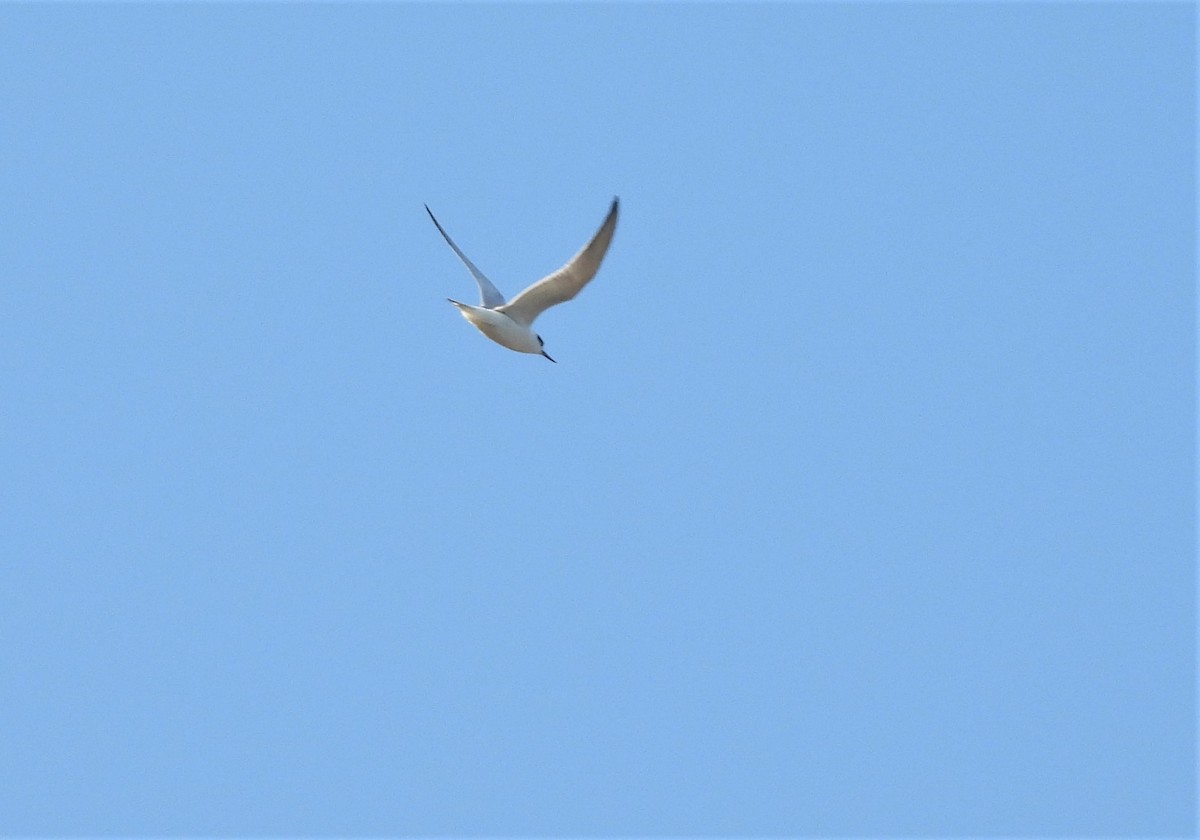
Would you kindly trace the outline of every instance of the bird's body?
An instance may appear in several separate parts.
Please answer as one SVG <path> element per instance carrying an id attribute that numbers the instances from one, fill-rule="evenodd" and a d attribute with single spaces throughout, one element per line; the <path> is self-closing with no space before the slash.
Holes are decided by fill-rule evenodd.
<path id="1" fill-rule="evenodd" d="M 471 305 L 448 299 L 457 308 L 464 318 L 490 339 L 503 346 L 518 352 L 540 354 L 544 353 L 541 343 L 535 333 L 527 326 L 520 325 L 510 317 L 497 309 Z"/>
<path id="2" fill-rule="evenodd" d="M 544 350 L 542 340 L 531 328 L 532 323 L 545 309 L 573 298 L 595 275 L 611 241 L 618 216 L 618 200 L 614 198 L 608 214 L 596 234 L 576 255 L 561 268 L 531 285 L 507 302 L 498 290 L 460 250 L 426 206 L 427 212 L 446 241 L 470 271 L 480 289 L 480 305 L 475 306 L 448 299 L 457 308 L 464 318 L 489 338 L 507 348 L 524 353 L 539 354 L 554 362 Z"/>

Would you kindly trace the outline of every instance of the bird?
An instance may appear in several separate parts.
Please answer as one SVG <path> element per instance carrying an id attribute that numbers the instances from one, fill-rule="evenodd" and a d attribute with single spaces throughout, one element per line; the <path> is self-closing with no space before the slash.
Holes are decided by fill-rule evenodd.
<path id="1" fill-rule="evenodd" d="M 480 293 L 480 303 L 477 307 L 447 297 L 464 318 L 487 337 L 506 348 L 523 353 L 538 354 L 555 363 L 544 348 L 544 341 L 531 328 L 534 321 L 541 313 L 550 307 L 573 299 L 595 275 L 610 245 L 618 218 L 619 198 L 614 198 L 602 224 L 585 246 L 560 268 L 532 284 L 507 302 L 495 286 L 469 259 L 446 232 L 427 205 L 426 210 L 437 229 L 477 282 Z"/>

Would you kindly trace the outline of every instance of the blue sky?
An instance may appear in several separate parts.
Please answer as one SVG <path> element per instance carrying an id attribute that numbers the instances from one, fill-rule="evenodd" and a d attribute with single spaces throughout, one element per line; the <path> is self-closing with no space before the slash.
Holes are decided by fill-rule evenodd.
<path id="1" fill-rule="evenodd" d="M 1184 835 L 1195 829 L 1195 13 L 1189 4 L 1095 4 L 413 5 L 7 4 L 0 6 L 0 394 L 0 505 L 0 833 L 252 835 Z M 574 254 L 619 194 L 623 215 L 596 282 L 537 322 L 556 365 L 488 343 L 444 301 L 474 295 L 474 284 L 423 213 L 427 202 L 470 257 L 509 295 Z"/>

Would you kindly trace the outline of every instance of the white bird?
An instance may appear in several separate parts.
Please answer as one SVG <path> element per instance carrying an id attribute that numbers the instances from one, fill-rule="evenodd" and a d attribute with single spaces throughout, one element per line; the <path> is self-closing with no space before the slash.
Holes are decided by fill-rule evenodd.
<path id="1" fill-rule="evenodd" d="M 474 306 L 449 299 L 464 318 L 490 339 L 514 351 L 541 355 L 553 362 L 552 358 L 545 352 L 543 340 L 531 328 L 533 321 L 549 307 L 572 299 L 595 275 L 612 239 L 618 217 L 618 199 L 614 198 L 606 218 L 592 239 L 562 267 L 526 288 L 508 302 L 485 275 L 473 264 L 448 235 L 426 205 L 426 209 L 438 230 L 475 279 L 480 289 L 480 306 Z"/>

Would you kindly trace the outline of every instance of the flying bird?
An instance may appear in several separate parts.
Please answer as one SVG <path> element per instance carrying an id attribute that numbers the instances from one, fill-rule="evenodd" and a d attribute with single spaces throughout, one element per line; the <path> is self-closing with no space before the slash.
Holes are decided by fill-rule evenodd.
<path id="1" fill-rule="evenodd" d="M 595 275 L 612 239 L 618 216 L 618 199 L 614 197 L 606 218 L 590 241 L 562 267 L 526 288 L 508 302 L 492 283 L 459 248 L 443 228 L 426 205 L 426 209 L 435 226 L 475 279 L 480 289 L 480 306 L 475 306 L 447 298 L 464 318 L 490 339 L 514 351 L 541 355 L 554 362 L 544 349 L 543 339 L 530 329 L 535 319 L 549 307 L 573 299 Z"/>

